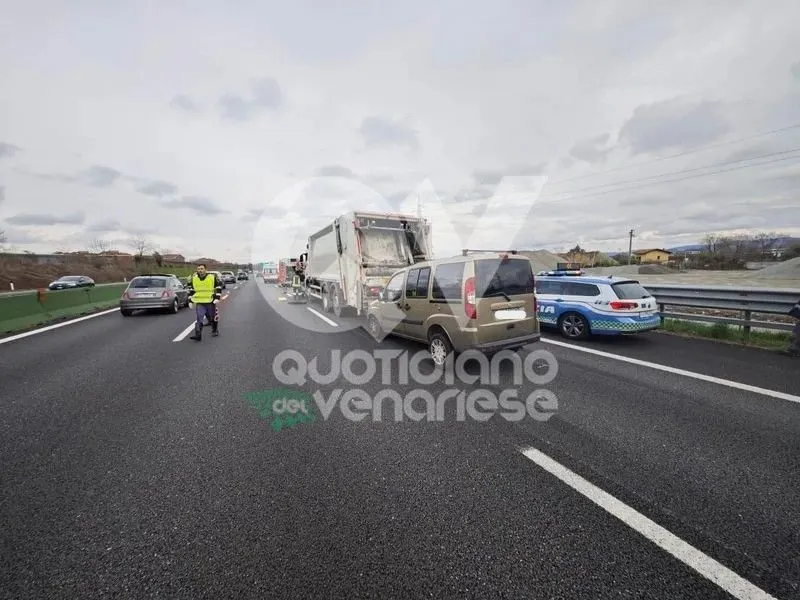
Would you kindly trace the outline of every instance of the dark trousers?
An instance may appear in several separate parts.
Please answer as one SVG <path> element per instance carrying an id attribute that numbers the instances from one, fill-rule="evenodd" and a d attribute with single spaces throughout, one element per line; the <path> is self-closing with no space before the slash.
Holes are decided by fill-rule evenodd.
<path id="1" fill-rule="evenodd" d="M 202 328 L 204 317 L 207 317 L 208 321 L 216 328 L 217 312 L 217 307 L 214 303 L 195 304 L 196 314 L 196 328 Z"/>

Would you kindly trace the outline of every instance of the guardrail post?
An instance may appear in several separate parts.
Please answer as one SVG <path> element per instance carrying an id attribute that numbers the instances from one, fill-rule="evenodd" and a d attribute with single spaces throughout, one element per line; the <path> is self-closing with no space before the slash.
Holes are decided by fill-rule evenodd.
<path id="1" fill-rule="evenodd" d="M 745 341 L 749 341 L 751 331 L 751 327 L 749 323 L 751 320 L 751 310 L 744 310 L 744 320 L 748 323 L 743 326 L 743 336 Z"/>
<path id="2" fill-rule="evenodd" d="M 664 314 L 665 312 L 665 305 L 663 304 L 659 304 L 659 311 L 660 323 L 663 327 L 665 320 Z"/>
<path id="3" fill-rule="evenodd" d="M 14 283 L 12 282 L 14 281 L 10 282 L 10 290 L 13 291 L 15 290 Z"/>

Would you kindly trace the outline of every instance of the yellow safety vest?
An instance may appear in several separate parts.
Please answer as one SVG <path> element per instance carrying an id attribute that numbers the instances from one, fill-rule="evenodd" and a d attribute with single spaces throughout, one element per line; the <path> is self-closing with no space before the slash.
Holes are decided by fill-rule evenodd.
<path id="1" fill-rule="evenodd" d="M 214 283 L 215 277 L 209 272 L 203 280 L 195 273 L 192 279 L 192 286 L 196 293 L 192 297 L 193 302 L 197 304 L 204 304 L 213 302 L 214 298 L 215 288 Z"/>

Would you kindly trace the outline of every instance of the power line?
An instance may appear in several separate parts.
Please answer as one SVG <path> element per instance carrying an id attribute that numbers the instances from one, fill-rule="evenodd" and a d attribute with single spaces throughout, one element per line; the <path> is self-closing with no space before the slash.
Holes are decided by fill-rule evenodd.
<path id="1" fill-rule="evenodd" d="M 559 197 L 555 199 L 560 201 L 594 197 L 618 192 L 629 191 L 655 185 L 678 182 L 701 177 L 726 173 L 743 169 L 761 166 L 791 160 L 795 160 L 800 159 L 800 156 L 792 156 L 788 157 L 780 158 L 760 163 L 747 165 L 742 165 L 734 168 L 697 174 L 668 180 L 657 181 L 629 187 L 609 190 L 602 192 L 571 196 L 565 198 Z"/>
<path id="2" fill-rule="evenodd" d="M 716 148 L 728 146 L 796 129 L 800 129 L 800 123 L 765 132 L 745 137 L 718 143 L 708 145 L 675 154 L 659 157 L 645 161 L 613 168 L 598 172 L 576 177 L 553 181 L 551 184 L 557 184 L 577 181 L 602 175 L 613 172 L 621 171 L 654 163 L 690 155 Z"/>
<path id="3" fill-rule="evenodd" d="M 696 172 L 719 167 L 779 156 L 800 152 L 800 147 L 787 150 L 741 159 L 730 161 L 724 161 L 700 167 L 679 170 L 643 178 L 631 180 L 624 180 L 580 188 L 567 191 L 554 193 L 554 195 L 559 195 L 570 194 L 577 192 L 606 188 L 611 186 L 650 181 L 664 177 Z M 752 165 L 743 165 L 739 168 L 746 168 L 763 164 L 770 164 L 768 162 Z M 542 199 L 550 196 L 547 194 L 543 194 Z M 792 156 L 790 158 L 796 158 Z"/>

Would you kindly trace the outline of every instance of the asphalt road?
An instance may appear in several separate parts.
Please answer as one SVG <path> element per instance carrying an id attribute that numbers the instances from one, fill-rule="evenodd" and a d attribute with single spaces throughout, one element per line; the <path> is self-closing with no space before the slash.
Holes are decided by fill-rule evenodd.
<path id="1" fill-rule="evenodd" d="M 279 351 L 295 350 L 326 374 L 336 352 L 419 349 L 390 337 L 378 346 L 364 331 L 301 306 L 279 302 L 277 289 L 252 281 L 234 290 L 221 307 L 221 335 L 198 343 L 182 338 L 193 315 L 102 316 L 0 345 L 0 598 L 276 598 L 280 597 L 585 598 L 732 598 L 731 572 L 746 580 L 738 597 L 749 598 L 746 581 L 777 598 L 800 598 L 800 403 L 586 351 L 596 350 L 792 394 L 800 394 L 797 362 L 765 352 L 659 335 L 612 341 L 592 341 L 573 347 L 544 342 L 529 349 L 550 351 L 557 359 L 558 373 L 550 384 L 513 386 L 510 367 L 484 388 L 525 394 L 543 386 L 557 396 L 557 408 L 548 420 L 458 420 L 451 409 L 444 421 L 391 422 L 391 403 L 382 422 L 347 420 L 337 407 L 328 417 L 276 431 L 245 398 L 247 393 L 297 387 L 279 382 L 271 364 Z M 372 395 L 389 388 L 404 394 L 421 386 L 436 396 L 454 386 L 400 381 L 397 368 L 385 384 L 380 373 L 366 383 L 307 383 L 306 392 L 360 389 Z M 721 566 L 694 570 L 690 551 L 660 548 L 631 514 L 643 515 Z M 582 494 L 572 486 L 526 448 L 533 448 L 598 488 Z M 628 511 L 619 519 L 593 501 L 609 493 Z"/>

